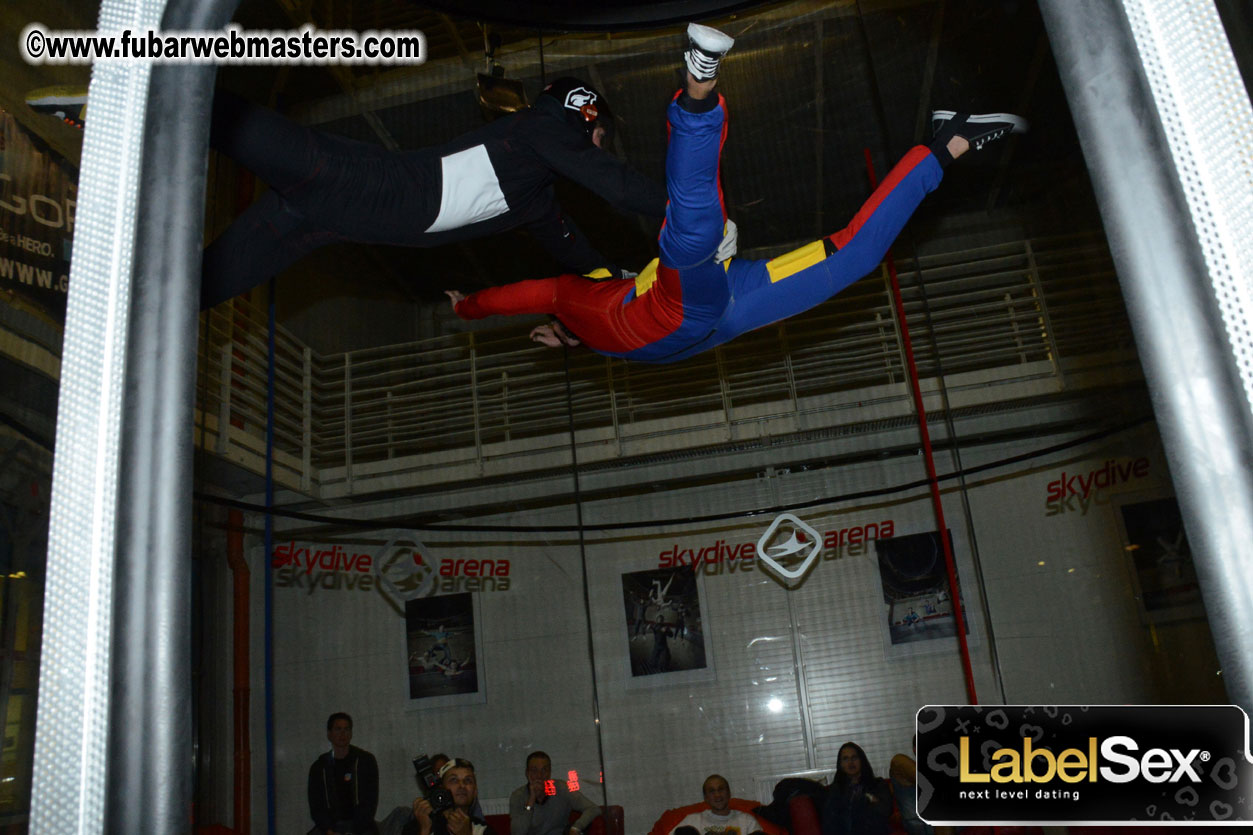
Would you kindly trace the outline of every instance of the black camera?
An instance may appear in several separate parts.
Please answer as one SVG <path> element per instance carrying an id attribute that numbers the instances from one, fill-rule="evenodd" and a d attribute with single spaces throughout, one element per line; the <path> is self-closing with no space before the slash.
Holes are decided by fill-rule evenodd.
<path id="1" fill-rule="evenodd" d="M 451 792 L 443 787 L 441 778 L 436 774 L 431 761 L 427 755 L 423 754 L 412 760 L 416 775 L 424 796 L 431 805 L 434 813 L 440 814 L 454 806 L 454 800 Z"/>

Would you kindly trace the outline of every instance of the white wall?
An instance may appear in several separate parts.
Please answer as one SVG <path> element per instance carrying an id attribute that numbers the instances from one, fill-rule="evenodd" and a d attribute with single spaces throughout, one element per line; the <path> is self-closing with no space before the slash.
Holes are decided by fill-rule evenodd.
<path id="1" fill-rule="evenodd" d="M 626 672 L 621 574 L 656 567 L 664 550 L 756 541 L 773 517 L 588 534 L 585 550 L 608 801 L 625 806 L 628 833 L 645 832 L 664 809 L 698 800 L 703 777 L 714 770 L 728 776 L 736 796 L 761 797 L 782 774 L 833 768 L 840 743 L 857 740 L 881 773 L 893 753 L 908 750 L 915 710 L 925 703 L 965 703 L 967 696 L 955 648 L 902 656 L 885 649 L 882 595 L 873 545 L 828 552 L 798 588 L 790 591 L 759 568 L 730 572 L 725 565 L 704 568 L 702 608 L 715 677 L 707 681 L 640 688 Z M 522 783 L 523 757 L 533 747 L 548 750 L 558 774 L 577 769 L 586 791 L 600 770 L 578 541 L 574 534 L 421 534 L 433 556 L 509 559 L 510 588 L 478 593 L 486 702 L 450 708 L 418 709 L 407 700 L 403 617 L 376 591 L 276 589 L 274 596 L 276 779 L 280 831 L 300 831 L 309 824 L 303 791 L 308 765 L 325 747 L 324 724 L 327 714 L 344 709 L 356 718 L 355 743 L 377 754 L 382 774 L 380 817 L 415 791 L 409 761 L 417 752 L 442 750 L 475 761 L 486 811 L 501 811 L 509 792 Z M 1150 628 L 1141 621 L 1111 501 L 1118 493 L 1169 494 L 1169 481 L 1152 426 L 1094 445 L 983 474 L 968 481 L 969 506 L 993 623 L 986 623 L 964 511 L 955 481 L 946 483 L 944 505 L 971 620 L 973 671 L 980 702 L 1001 701 L 1000 679 L 1010 703 L 1127 703 L 1159 700 L 1173 649 L 1187 650 L 1197 671 L 1214 665 L 1203 621 Z M 801 501 L 914 481 L 923 475 L 919 458 L 906 456 L 854 465 L 631 495 L 584 504 L 588 528 L 620 521 L 675 519 Z M 897 537 L 936 529 L 928 494 L 919 490 L 798 514 L 822 532 L 890 519 Z M 1053 514 L 1045 502 L 1048 485 L 1062 473 L 1089 473 L 1112 458 L 1124 465 L 1144 457 L 1143 476 L 1095 493 L 1085 509 Z M 264 730 L 260 716 L 261 645 L 254 643 L 254 818 L 264 815 Z M 1058 442 L 1054 437 L 964 449 L 967 468 Z M 573 524 L 573 507 L 473 519 L 486 524 Z M 357 508 L 363 518 L 415 511 L 418 501 Z M 260 549 L 253 548 L 255 636 L 261 633 Z M 991 631 L 999 649 L 1000 681 L 991 659 Z M 532 485 L 517 487 L 518 500 L 536 496 Z M 806 450 L 789 447 L 785 455 L 799 461 Z M 766 708 L 772 696 L 783 703 L 778 713 Z M 1215 692 L 1198 679 L 1192 692 Z"/>

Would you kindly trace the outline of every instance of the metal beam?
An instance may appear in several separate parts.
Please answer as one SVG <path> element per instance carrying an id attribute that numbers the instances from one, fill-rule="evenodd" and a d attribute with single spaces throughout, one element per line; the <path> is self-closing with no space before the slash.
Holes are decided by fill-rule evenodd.
<path id="1" fill-rule="evenodd" d="M 1041 9 L 1097 197 L 1152 398 L 1230 701 L 1253 711 L 1253 593 L 1249 545 L 1253 538 L 1253 419 L 1235 354 L 1251 346 L 1224 315 L 1217 289 L 1226 273 L 1246 278 L 1228 291 L 1249 305 L 1250 220 L 1230 210 L 1253 195 L 1248 155 L 1223 150 L 1248 142 L 1251 109 L 1212 3 L 1126 0 L 1041 0 Z"/>
<path id="2" fill-rule="evenodd" d="M 117 509 L 110 710 L 105 829 L 110 832 L 186 833 L 193 806 L 191 531 L 192 441 L 198 306 L 209 126 L 216 66 L 176 64 L 153 67 L 145 110 L 163 118 L 147 120 L 143 134 L 143 166 L 137 195 L 142 210 L 136 219 L 123 418 L 120 434 L 118 493 L 127 499 Z M 218 30 L 228 22 L 239 0 L 169 0 L 160 24 L 166 30 Z"/>
<path id="3" fill-rule="evenodd" d="M 100 832 L 104 822 L 111 692 L 110 684 L 116 544 L 115 520 L 118 504 L 119 448 L 127 355 L 134 226 L 141 203 L 132 186 L 142 175 L 140 140 L 150 68 L 139 64 L 96 64 L 91 79 L 92 116 L 85 133 L 79 186 L 78 221 L 67 304 L 50 515 L 30 826 L 34 833 Z M 163 5 L 126 0 L 104 0 L 98 24 L 107 31 L 158 25 Z"/>

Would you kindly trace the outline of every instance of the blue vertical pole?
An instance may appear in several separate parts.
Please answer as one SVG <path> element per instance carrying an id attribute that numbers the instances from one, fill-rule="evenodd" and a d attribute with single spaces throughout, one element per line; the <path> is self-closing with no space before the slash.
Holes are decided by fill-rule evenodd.
<path id="1" fill-rule="evenodd" d="M 275 369 L 275 283 L 272 278 L 268 285 L 267 385 L 265 485 L 265 504 L 267 511 L 264 523 L 264 618 L 266 773 L 267 791 L 267 832 L 272 835 L 276 834 L 276 801 L 274 755 L 272 591 L 273 587 L 271 556 L 273 549 L 273 518 L 270 512 L 274 501 L 273 468 Z"/>

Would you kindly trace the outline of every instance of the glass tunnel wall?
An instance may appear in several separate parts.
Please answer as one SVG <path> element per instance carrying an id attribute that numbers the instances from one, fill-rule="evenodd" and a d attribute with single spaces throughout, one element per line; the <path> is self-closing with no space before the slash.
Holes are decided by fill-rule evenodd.
<path id="1" fill-rule="evenodd" d="M 9 50 L 0 62 L 0 87 L 6 92 L 0 104 L 0 178 L 3 182 L 0 210 L 0 718 L 4 728 L 0 752 L 0 832 L 25 832 L 30 818 L 38 691 L 45 632 L 44 613 L 54 440 L 56 434 L 71 243 L 75 230 L 81 127 L 28 106 L 23 97 L 54 84 L 86 83 L 87 67 L 38 68 L 24 64 L 16 50 Z M 92 21 L 78 9 L 43 9 L 47 25 L 75 29 L 88 28 Z M 31 9 L 12 3 L 6 9 L 13 22 L 40 20 Z"/>
<path id="2" fill-rule="evenodd" d="M 259 831 L 271 780 L 279 831 L 309 826 L 305 774 L 326 746 L 324 724 L 333 711 L 352 713 L 355 745 L 375 753 L 380 767 L 379 819 L 416 795 L 411 758 L 438 751 L 474 761 L 484 812 L 504 814 L 532 749 L 550 753 L 555 776 L 624 811 L 625 832 L 646 832 L 665 810 L 699 801 L 705 776 L 724 774 L 735 797 L 766 802 L 781 777 L 831 775 L 842 742 L 860 743 L 880 776 L 895 753 L 909 752 L 915 712 L 924 704 L 1220 704 L 1227 701 L 1158 434 L 1078 145 L 1037 10 L 1028 3 L 798 4 L 776 6 L 721 22 L 738 40 L 719 81 L 732 115 L 721 168 L 729 215 L 739 223 L 741 255 L 770 258 L 842 226 L 894 160 L 927 133 L 930 107 L 1026 112 L 1033 131 L 952 169 L 903 233 L 883 267 L 816 310 L 675 366 L 634 366 L 580 352 L 548 352 L 525 341 L 531 322 L 463 329 L 432 301 L 443 283 L 388 300 L 371 274 L 400 259 L 444 275 L 514 277 L 531 244 L 512 236 L 445 253 L 329 250 L 280 276 L 274 467 L 279 512 L 267 554 L 258 513 L 230 516 L 222 499 L 258 500 L 263 469 L 264 311 L 240 299 L 203 318 L 199 427 L 197 808 L 201 823 L 231 823 L 240 756 L 231 710 L 240 686 L 229 624 L 241 622 L 230 572 L 244 570 L 250 679 L 251 819 Z M 580 74 L 604 90 L 618 117 L 615 151 L 658 180 L 664 167 L 664 105 L 675 86 L 676 39 L 636 32 L 605 40 L 543 33 L 545 75 Z M 375 108 L 374 117 L 401 147 L 433 146 L 483 122 L 468 82 L 432 64 L 425 98 Z M 921 386 L 966 627 L 971 679 L 964 676 L 940 531 L 929 488 L 890 279 L 897 274 Z M 650 258 L 652 228 L 605 212 L 593 198 L 571 189 L 562 204 L 606 254 L 629 265 Z M 213 158 L 209 238 L 238 210 L 238 170 Z M 305 121 L 348 137 L 379 140 L 356 111 L 293 107 Z M 542 70 L 533 44 L 499 58 L 534 96 Z M 262 707 L 266 632 L 273 649 L 272 716 Z M 757 557 L 758 542 L 787 569 L 804 573 L 788 580 Z M 265 776 L 266 721 L 272 721 L 273 777 Z M 273 583 L 272 612 L 263 603 L 266 571 Z M 339 287 L 327 300 L 309 289 Z"/>

